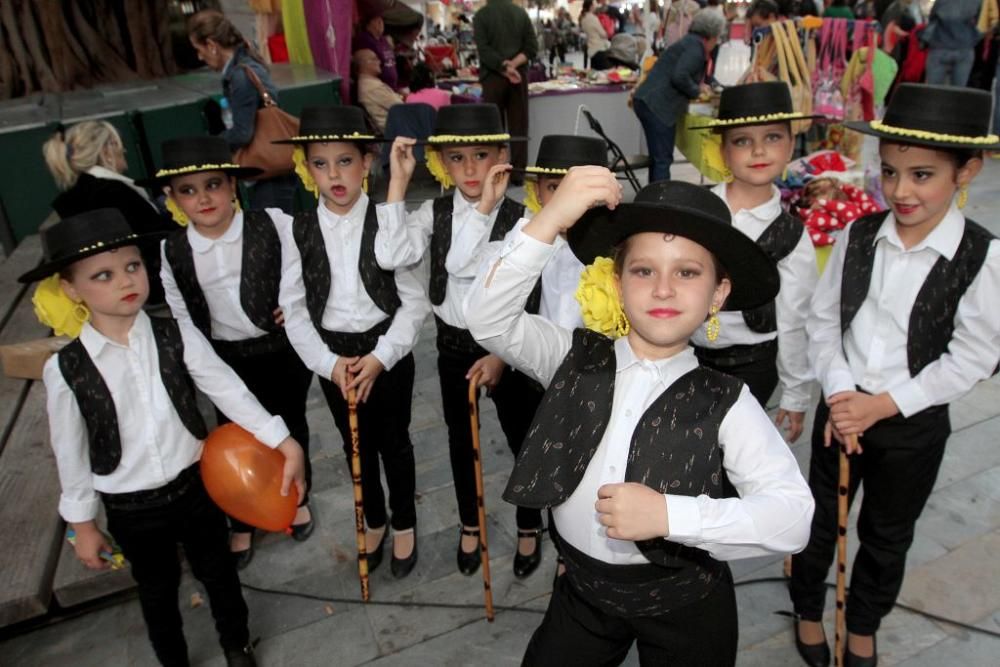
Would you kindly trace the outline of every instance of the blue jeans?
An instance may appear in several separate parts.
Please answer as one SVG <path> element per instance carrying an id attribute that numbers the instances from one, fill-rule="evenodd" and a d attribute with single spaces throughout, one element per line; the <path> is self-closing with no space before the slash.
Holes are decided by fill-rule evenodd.
<path id="1" fill-rule="evenodd" d="M 635 99 L 633 106 L 635 112 L 643 128 L 645 135 L 650 157 L 649 182 L 651 183 L 670 179 L 670 167 L 673 161 L 676 128 L 676 124 L 666 125 L 641 99 Z"/>
<path id="2" fill-rule="evenodd" d="M 975 53 L 974 49 L 943 49 L 931 48 L 929 52 L 926 67 L 926 83 L 936 85 L 948 85 L 960 87 L 967 86 L 972 68 L 974 63 Z"/>

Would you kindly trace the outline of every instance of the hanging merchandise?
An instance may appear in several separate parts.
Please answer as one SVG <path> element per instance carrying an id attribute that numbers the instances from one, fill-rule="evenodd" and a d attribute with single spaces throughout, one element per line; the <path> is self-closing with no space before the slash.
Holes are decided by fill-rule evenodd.
<path id="1" fill-rule="evenodd" d="M 772 73 L 776 67 L 777 55 L 776 43 L 772 34 L 768 33 L 757 43 L 753 53 L 750 65 L 739 84 L 773 81 L 778 78 Z"/>
<path id="2" fill-rule="evenodd" d="M 787 82 L 791 91 L 794 110 L 805 114 L 812 114 L 813 99 L 810 78 L 794 23 L 789 21 L 772 24 L 772 35 L 775 40 L 779 71 L 779 79 Z M 792 121 L 792 130 L 795 135 L 807 131 L 811 125 L 811 119 Z"/>
<path id="3" fill-rule="evenodd" d="M 816 66 L 813 70 L 814 102 L 814 112 L 836 120 L 843 120 L 845 112 L 844 98 L 840 90 L 840 86 L 846 66 L 847 31 L 846 21 L 836 20 L 828 20 L 823 23 L 819 37 L 819 48 Z"/>
<path id="4" fill-rule="evenodd" d="M 303 0 L 282 0 L 282 19 L 290 63 L 295 64 L 305 64 L 312 65 L 313 61 L 303 4 Z"/>

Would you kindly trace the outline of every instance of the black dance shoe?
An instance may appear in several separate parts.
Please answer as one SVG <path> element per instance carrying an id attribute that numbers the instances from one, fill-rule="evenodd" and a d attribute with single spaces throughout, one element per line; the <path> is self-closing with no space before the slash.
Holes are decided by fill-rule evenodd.
<path id="1" fill-rule="evenodd" d="M 384 553 L 384 545 L 389 531 L 387 525 L 375 550 L 367 554 L 368 572 L 371 573 L 379 566 L 383 559 Z"/>
<path id="2" fill-rule="evenodd" d="M 513 571 L 516 578 L 525 578 L 534 572 L 537 568 L 541 561 L 542 539 L 542 528 L 525 530 L 519 528 L 517 532 L 519 538 L 526 537 L 533 537 L 535 540 L 535 547 L 532 553 L 526 555 L 522 555 L 519 549 L 516 549 L 513 564 Z"/>
<path id="3" fill-rule="evenodd" d="M 390 567 L 392 575 L 397 579 L 401 579 L 405 577 L 412 571 L 416 564 L 418 559 L 417 538 L 415 527 L 412 531 L 414 541 L 412 550 L 409 556 L 402 558 L 397 558 L 394 552 L 390 562 Z"/>
<path id="4" fill-rule="evenodd" d="M 300 524 L 292 524 L 290 528 L 291 532 L 290 535 L 295 541 L 302 542 L 306 541 L 313 533 L 315 528 L 316 522 L 313 508 L 309 507 L 310 518 L 307 522 Z"/>
<path id="5" fill-rule="evenodd" d="M 250 532 L 250 545 L 248 549 L 237 551 L 232 551 L 237 570 L 241 571 L 247 568 L 254 556 L 255 547 L 254 546 L 254 533 Z"/>
<path id="6" fill-rule="evenodd" d="M 461 535 L 472 536 L 479 537 L 480 532 L 478 528 L 473 529 L 469 529 L 463 526 L 460 530 L 460 538 L 457 553 L 457 563 L 459 571 L 467 576 L 474 574 L 479 568 L 481 563 L 480 544 L 477 540 L 476 548 L 471 552 L 466 552 L 462 550 L 461 541 Z"/>
<path id="7" fill-rule="evenodd" d="M 865 657 L 858 656 L 852 653 L 849 649 L 845 649 L 844 664 L 845 667 L 877 667 L 878 662 L 877 651 L 877 647 L 875 644 L 875 638 L 873 635 L 873 656 Z"/>
<path id="8" fill-rule="evenodd" d="M 224 653 L 227 667 L 255 667 L 257 666 L 252 645 L 248 643 L 245 647 L 237 649 L 226 649 Z"/>
<path id="9" fill-rule="evenodd" d="M 794 625 L 795 641 L 795 645 L 798 652 L 805 663 L 811 667 L 829 667 L 831 660 L 831 652 L 829 646 L 826 641 L 816 644 L 806 644 L 801 641 L 799 637 L 798 626 L 799 621 L 795 621 Z"/>

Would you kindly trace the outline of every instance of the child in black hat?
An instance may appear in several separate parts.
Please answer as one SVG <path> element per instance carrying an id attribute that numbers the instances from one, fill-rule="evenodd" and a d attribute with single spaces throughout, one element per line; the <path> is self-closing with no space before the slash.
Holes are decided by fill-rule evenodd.
<path id="1" fill-rule="evenodd" d="M 727 205 L 733 216 L 733 225 L 757 243 L 777 265 L 782 287 L 774 300 L 750 311 L 717 313 L 718 326 L 706 331 L 696 331 L 692 338 L 700 363 L 742 379 L 763 407 L 779 383 L 781 388 L 777 425 L 788 421 L 787 440 L 794 443 L 802 432 L 805 414 L 809 407 L 812 378 L 806 351 L 805 318 L 818 278 L 815 250 L 803 223 L 782 209 L 780 193 L 773 181 L 781 177 L 794 151 L 793 121 L 813 117 L 794 111 L 788 83 L 779 81 L 744 84 L 723 90 L 718 117 L 707 126 L 722 134 L 721 150 L 727 173 L 727 180 L 712 189 Z"/>
<path id="2" fill-rule="evenodd" d="M 948 404 L 991 374 L 999 359 L 1000 313 L 995 304 L 1000 285 L 1000 245 L 991 234 L 962 214 L 968 187 L 982 167 L 982 151 L 1000 148 L 1000 137 L 990 133 L 991 97 L 986 91 L 902 83 L 896 90 L 881 121 L 847 123 L 849 128 L 879 137 L 883 193 L 892 210 L 856 220 L 840 236 L 813 298 L 807 326 L 810 361 L 823 390 L 813 432 L 809 481 L 817 506 L 808 547 L 793 559 L 790 593 L 799 619 L 795 644 L 808 665 L 825 665 L 831 656 L 822 629 L 826 577 L 833 557 L 837 532 L 838 450 L 829 444 L 857 435 L 857 449 L 850 445 L 850 499 L 863 483 L 864 497 L 858 519 L 859 550 L 853 565 L 846 611 L 848 633 L 845 665 L 876 665 L 875 634 L 883 617 L 891 611 L 903 581 L 906 554 L 914 536 L 914 526 L 933 488 L 950 431 Z"/>
<path id="3" fill-rule="evenodd" d="M 572 168 L 547 206 L 508 241 L 498 260 L 477 279 L 469 296 L 468 325 L 478 341 L 548 387 L 506 488 L 504 499 L 519 505 L 553 508 L 553 530 L 568 568 L 558 579 L 546 615 L 527 647 L 523 664 L 607 665 L 620 663 L 636 640 L 642 664 L 729 665 L 736 663 L 737 617 L 732 578 L 725 560 L 798 550 L 806 542 L 812 503 L 796 462 L 769 419 L 741 381 L 699 365 L 687 342 L 715 307 L 752 308 L 771 300 L 779 289 L 774 263 L 748 238 L 731 226 L 726 206 L 707 190 L 686 183 L 660 182 L 642 189 L 633 204 L 621 204 L 621 189 L 610 170 L 597 167 Z M 585 329 L 569 330 L 524 311 L 525 298 L 554 249 L 553 241 L 562 231 L 580 261 L 589 265 L 580 285 L 595 329 L 618 329 L 618 338 Z M 739 498 L 722 498 L 722 472 L 727 473 L 741 494 Z"/>
<path id="4" fill-rule="evenodd" d="M 59 511 L 76 532 L 75 552 L 87 568 L 105 569 L 109 543 L 94 521 L 101 501 L 107 513 L 108 529 L 131 565 L 150 639 L 159 661 L 166 666 L 189 664 L 177 598 L 181 575 L 177 544 L 183 545 L 194 576 L 205 586 L 228 665 L 255 665 L 247 627 L 247 611 L 234 561 L 228 552 L 225 516 L 205 493 L 198 467 L 206 427 L 196 405 L 195 386 L 264 444 L 279 449 L 286 458 L 282 491 L 304 493 L 303 452 L 280 417 L 270 415 L 197 330 L 163 318 L 150 318 L 141 310 L 150 289 L 135 235 L 117 209 L 100 209 L 63 220 L 41 232 L 46 261 L 18 279 L 23 283 L 46 278 L 56 280 L 67 302 L 90 313 L 77 338 L 46 362 L 44 373 L 51 440 L 62 486 Z"/>
<path id="5" fill-rule="evenodd" d="M 367 131 L 360 108 L 343 106 L 305 109 L 301 117 L 300 134 L 283 142 L 295 144 L 296 170 L 306 187 L 319 197 L 317 209 L 298 214 L 283 244 L 293 259 L 283 280 L 280 300 L 289 339 L 307 367 L 316 373 L 342 439 L 349 465 L 352 456 L 347 397 L 349 390 L 357 391 L 362 485 L 369 571 L 373 571 L 380 563 L 390 521 L 393 533 L 392 574 L 398 578 L 408 575 L 417 561 L 414 453 L 409 430 L 415 368 L 412 351 L 429 308 L 424 290 L 420 262 L 397 268 L 389 264 L 391 234 L 379 233 L 395 217 L 395 230 L 403 227 L 406 212 L 402 203 L 375 206 L 363 189 L 372 159 L 369 146 L 379 140 Z M 391 517 L 387 517 L 379 466 L 380 457 L 389 489 Z"/>
<path id="6" fill-rule="evenodd" d="M 239 375 L 267 410 L 282 417 L 305 452 L 305 491 L 291 529 L 291 537 L 301 542 L 310 536 L 315 525 L 307 502 L 311 478 L 306 400 L 312 377 L 288 342 L 279 305 L 279 286 L 290 261 L 287 251 L 283 253 L 278 230 L 291 228 L 291 218 L 278 209 L 245 212 L 239 209 L 235 179 L 260 173 L 258 169 L 240 167 L 233 163 L 225 140 L 200 136 L 168 140 L 162 144 L 163 168 L 143 184 L 165 192 L 169 209 L 184 229 L 177 229 L 163 241 L 161 271 L 167 302 L 179 323 L 197 328 L 211 343 L 217 354 Z M 252 527 L 231 517 L 231 550 L 236 554 L 238 569 L 246 568 L 253 556 Z M 230 420 L 222 411 L 217 411 L 220 424 Z"/>
<path id="7" fill-rule="evenodd" d="M 430 245 L 429 293 L 437 327 L 438 368 L 456 496 L 462 528 L 456 557 L 458 569 L 466 575 L 475 574 L 481 563 L 471 428 L 468 403 L 468 382 L 476 377 L 494 401 L 509 447 L 516 454 L 526 433 L 540 393 L 538 386 L 521 373 L 506 368 L 503 361 L 477 345 L 465 327 L 464 298 L 492 241 L 500 241 L 524 215 L 524 206 L 504 196 L 510 179 L 507 143 L 517 139 L 504 130 L 498 108 L 492 104 L 446 106 L 438 111 L 434 134 L 427 139 L 426 159 L 430 171 L 445 188 L 455 187 L 454 192 L 425 203 L 407 218 L 405 233 L 395 229 L 386 233 L 410 238 L 394 261 L 403 265 L 420 259 Z M 516 519 L 520 543 L 514 561 L 514 574 L 522 578 L 535 570 L 540 560 L 542 521 L 539 510 L 518 507 Z M 402 200 L 413 165 L 412 151 L 401 146 L 391 154 L 390 202 Z M 538 297 L 531 299 L 537 312 Z"/>

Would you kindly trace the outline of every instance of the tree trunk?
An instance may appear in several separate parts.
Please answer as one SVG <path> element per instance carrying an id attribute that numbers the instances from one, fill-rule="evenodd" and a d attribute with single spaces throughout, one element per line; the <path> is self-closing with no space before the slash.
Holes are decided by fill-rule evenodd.
<path id="1" fill-rule="evenodd" d="M 24 1 L 21 6 L 20 18 L 21 28 L 23 32 L 25 43 L 32 57 L 35 71 L 43 91 L 50 92 L 58 92 L 62 90 L 63 86 L 50 67 L 45 56 L 46 48 L 38 29 L 31 7 L 31 1 Z"/>
<path id="2" fill-rule="evenodd" d="M 73 20 L 76 30 L 92 57 L 92 69 L 97 80 L 103 82 L 111 82 L 133 80 L 138 78 L 136 73 L 128 64 L 112 47 L 108 45 L 104 38 L 88 21 L 80 9 L 79 3 L 72 2 Z M 102 22 L 95 25 L 107 25 Z M 110 15 L 109 20 L 114 18 Z"/>
<path id="3" fill-rule="evenodd" d="M 88 62 L 79 56 L 83 51 L 77 44 L 72 32 L 68 30 L 62 11 L 60 0 L 36 0 L 35 4 L 38 14 L 38 20 L 51 63 L 54 76 L 61 86 L 67 89 L 92 84 L 93 80 L 88 71 Z M 30 11 L 30 3 L 26 3 L 26 12 Z"/>
<path id="4" fill-rule="evenodd" d="M 11 52 L 16 63 L 21 86 L 15 86 L 15 91 L 23 91 L 23 94 L 29 94 L 37 90 L 32 72 L 31 57 L 27 50 L 21 37 L 20 28 L 15 15 L 16 11 L 15 4 L 18 0 L 0 0 L 0 17 L 9 39 L 11 47 Z"/>
<path id="5" fill-rule="evenodd" d="M 8 99 L 13 97 L 15 88 L 18 83 L 16 79 L 17 75 L 15 63 L 11 55 L 7 45 L 3 30 L 0 27 L 0 99 Z"/>

